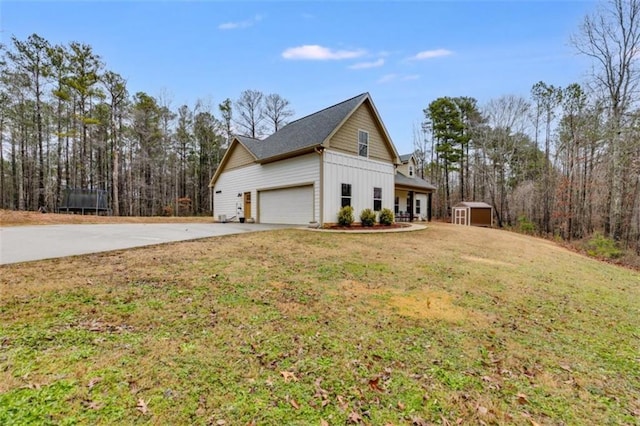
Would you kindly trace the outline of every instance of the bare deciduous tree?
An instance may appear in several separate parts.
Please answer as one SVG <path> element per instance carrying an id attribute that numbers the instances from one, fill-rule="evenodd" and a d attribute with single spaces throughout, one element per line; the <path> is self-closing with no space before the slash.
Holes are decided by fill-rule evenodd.
<path id="1" fill-rule="evenodd" d="M 585 17 L 578 34 L 572 38 L 572 43 L 579 52 L 594 60 L 593 77 L 597 87 L 608 101 L 610 114 L 608 138 L 609 162 L 608 179 L 610 187 L 607 221 L 604 228 L 608 234 L 617 239 L 621 238 L 624 190 L 623 185 L 624 166 L 630 159 L 625 156 L 623 127 L 625 126 L 625 116 L 634 102 L 638 101 L 638 91 L 640 80 L 640 0 L 610 0 L 594 14 Z"/>
<path id="2" fill-rule="evenodd" d="M 287 118 L 292 116 L 295 112 L 288 106 L 290 105 L 289 101 L 285 99 L 278 94 L 268 94 L 264 100 L 264 115 L 268 121 L 271 128 L 270 130 L 274 133 L 287 123 Z"/>
<path id="3" fill-rule="evenodd" d="M 265 118 L 263 104 L 264 96 L 262 92 L 255 90 L 246 90 L 241 93 L 240 97 L 235 103 L 236 110 L 237 114 L 236 123 L 239 127 L 238 131 L 244 135 L 256 139 L 262 135 L 263 127 L 263 122 Z"/>

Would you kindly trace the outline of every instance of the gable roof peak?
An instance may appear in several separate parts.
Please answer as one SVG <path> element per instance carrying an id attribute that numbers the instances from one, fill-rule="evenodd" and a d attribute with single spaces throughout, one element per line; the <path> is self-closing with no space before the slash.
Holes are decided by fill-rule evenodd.
<path id="1" fill-rule="evenodd" d="M 365 92 L 358 95 L 325 108 L 302 117 L 293 121 L 289 123 L 278 131 L 278 132 L 282 130 L 286 127 L 302 120 L 305 120 L 315 115 L 324 113 L 327 111 L 340 106 L 344 104 L 350 103 L 358 99 L 358 104 L 365 98 L 370 98 L 369 92 Z"/>
<path id="2" fill-rule="evenodd" d="M 405 163 L 409 161 L 414 155 L 415 154 L 412 153 L 408 154 L 400 155 L 400 159 L 402 163 Z"/>

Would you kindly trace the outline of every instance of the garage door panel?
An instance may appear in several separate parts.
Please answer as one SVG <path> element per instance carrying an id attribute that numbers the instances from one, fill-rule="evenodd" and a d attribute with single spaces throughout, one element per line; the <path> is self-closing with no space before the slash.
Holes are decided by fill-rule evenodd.
<path id="1" fill-rule="evenodd" d="M 307 186 L 263 191 L 259 191 L 259 202 L 260 214 L 259 221 L 262 223 L 287 224 L 306 224 L 314 220 L 313 207 L 314 196 L 312 184 Z"/>

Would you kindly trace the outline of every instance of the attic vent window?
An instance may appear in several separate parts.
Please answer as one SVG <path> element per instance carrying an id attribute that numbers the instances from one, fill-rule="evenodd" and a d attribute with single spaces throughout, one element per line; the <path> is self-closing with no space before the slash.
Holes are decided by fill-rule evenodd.
<path id="1" fill-rule="evenodd" d="M 359 156 L 363 157 L 368 158 L 369 136 L 368 132 L 360 130 L 358 132 L 358 152 Z"/>
<path id="2" fill-rule="evenodd" d="M 413 165 L 409 165 L 409 177 L 413 177 L 414 173 L 414 170 Z"/>

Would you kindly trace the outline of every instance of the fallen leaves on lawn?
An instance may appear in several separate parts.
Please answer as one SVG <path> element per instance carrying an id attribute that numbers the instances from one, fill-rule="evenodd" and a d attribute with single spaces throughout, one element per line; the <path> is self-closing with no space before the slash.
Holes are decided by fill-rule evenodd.
<path id="1" fill-rule="evenodd" d="M 148 412 L 148 407 L 146 402 L 141 398 L 139 398 L 136 408 L 144 415 L 146 415 Z"/>
<path id="2" fill-rule="evenodd" d="M 87 401 L 83 401 L 83 405 L 87 408 L 91 410 L 98 410 L 102 408 L 104 406 L 103 405 L 94 401 L 88 400 Z"/>
<path id="3" fill-rule="evenodd" d="M 373 391 L 383 392 L 385 391 L 379 385 L 380 378 L 379 376 L 375 378 L 370 380 L 369 381 L 369 385 Z"/>
<path id="4" fill-rule="evenodd" d="M 353 411 L 349 414 L 348 419 L 348 421 L 353 424 L 357 424 L 361 422 L 362 420 L 362 418 L 357 412 Z"/>
<path id="5" fill-rule="evenodd" d="M 90 380 L 87 386 L 88 386 L 89 389 L 92 389 L 95 385 L 103 380 L 103 378 L 101 377 L 95 377 L 91 379 Z"/>
<path id="6" fill-rule="evenodd" d="M 529 402 L 526 395 L 521 393 L 519 393 L 515 396 L 517 396 L 517 401 L 520 405 L 524 405 L 528 403 Z"/>
<path id="7" fill-rule="evenodd" d="M 337 398 L 338 402 L 338 406 L 344 411 L 346 411 L 349 405 L 350 404 L 346 401 L 344 399 L 341 395 L 338 395 Z"/>
<path id="8" fill-rule="evenodd" d="M 293 408 L 297 410 L 300 409 L 300 405 L 299 404 L 294 398 L 289 398 L 287 395 L 286 399 Z"/>
<path id="9" fill-rule="evenodd" d="M 428 425 L 427 421 L 421 418 L 417 417 L 412 417 L 411 422 L 412 420 L 412 426 L 428 426 Z"/>
<path id="10" fill-rule="evenodd" d="M 280 373 L 283 377 L 286 383 L 287 383 L 292 380 L 295 382 L 299 381 L 298 380 L 298 379 L 293 372 L 283 371 L 280 372 Z"/>

